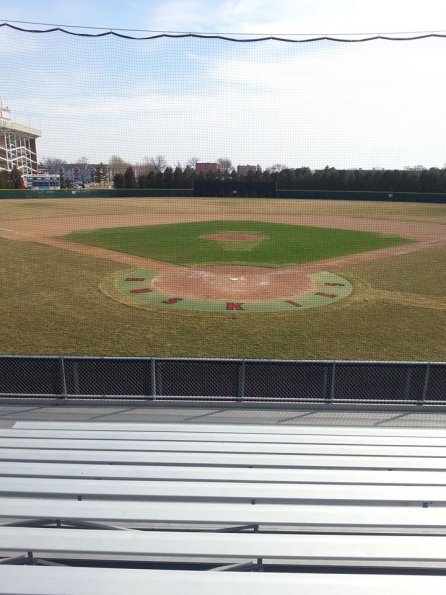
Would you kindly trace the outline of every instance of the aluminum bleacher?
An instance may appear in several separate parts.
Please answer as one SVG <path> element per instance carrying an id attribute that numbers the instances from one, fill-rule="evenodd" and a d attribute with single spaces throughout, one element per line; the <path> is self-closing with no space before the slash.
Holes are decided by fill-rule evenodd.
<path id="1" fill-rule="evenodd" d="M 200 424 L 17 422 L 13 428 L 0 430 L 0 594 L 100 594 L 156 592 L 161 595 L 242 594 L 279 592 L 308 595 L 368 593 L 444 593 L 446 589 L 446 430 L 349 427 L 291 427 Z"/>

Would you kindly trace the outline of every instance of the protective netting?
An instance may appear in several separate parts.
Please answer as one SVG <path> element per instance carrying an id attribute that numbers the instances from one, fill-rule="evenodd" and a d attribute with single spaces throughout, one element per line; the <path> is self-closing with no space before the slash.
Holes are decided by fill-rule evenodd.
<path id="1" fill-rule="evenodd" d="M 417 40 L 375 39 L 364 42 L 324 39 L 296 43 L 273 38 L 253 41 L 194 36 L 133 39 L 112 35 L 89 37 L 58 31 L 39 33 L 1 26 L 0 200 L 1 354 L 76 356 L 164 356 L 196 358 L 446 361 L 446 157 L 444 152 L 446 80 L 442 73 L 446 55 L 446 38 L 429 35 Z M 246 399 L 269 399 L 272 382 L 286 395 L 319 394 L 322 401 L 355 399 L 365 373 L 367 400 L 421 400 L 441 400 L 442 373 L 433 371 L 424 389 L 425 368 L 417 368 L 408 381 L 406 368 L 393 368 L 389 377 L 372 367 L 341 367 L 334 388 L 333 369 L 324 363 L 312 368 L 250 366 L 246 371 Z M 201 393 L 202 397 L 236 397 L 241 390 L 239 372 L 226 364 L 193 366 L 203 383 L 188 389 L 189 364 L 157 363 L 156 375 L 148 362 L 136 361 L 133 395 Z M 112 368 L 94 361 L 95 373 L 88 372 L 90 362 L 67 362 L 65 390 L 72 394 L 106 393 L 126 396 L 131 363 Z M 55 362 L 38 393 L 60 392 L 60 370 Z"/>
<path id="2" fill-rule="evenodd" d="M 446 84 L 440 68 L 446 54 L 446 39 L 431 38 L 414 41 L 393 41 L 377 40 L 359 44 L 322 41 L 298 44 L 271 40 L 249 43 L 236 43 L 218 39 L 188 38 L 132 40 L 113 37 L 89 38 L 72 36 L 59 32 L 36 34 L 2 28 L 0 32 L 2 63 L 1 94 L 17 122 L 41 129 L 42 136 L 38 143 L 38 158 L 52 157 L 74 162 L 85 156 L 91 163 L 108 162 L 114 154 L 134 165 L 161 154 L 171 167 L 197 156 L 202 162 L 213 162 L 220 158 L 229 158 L 233 164 L 260 164 L 264 169 L 280 163 L 289 167 L 323 168 L 327 165 L 337 168 L 403 168 L 407 166 L 443 167 L 443 113 Z"/>

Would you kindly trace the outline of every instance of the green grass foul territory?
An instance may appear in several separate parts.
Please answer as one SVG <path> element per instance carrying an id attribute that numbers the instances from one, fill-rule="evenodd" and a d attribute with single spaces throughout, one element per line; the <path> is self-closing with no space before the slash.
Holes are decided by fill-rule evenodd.
<path id="1" fill-rule="evenodd" d="M 236 264 L 273 267 L 296 263 L 304 263 L 333 257 L 397 246 L 411 241 L 400 237 L 370 232 L 280 224 L 254 221 L 203 221 L 196 222 L 135 227 L 128 227 L 74 232 L 65 237 L 72 241 L 125 253 L 181 265 L 216 264 Z M 264 237 L 257 241 L 220 241 L 203 237 L 212 234 L 232 234 L 253 234 Z"/>

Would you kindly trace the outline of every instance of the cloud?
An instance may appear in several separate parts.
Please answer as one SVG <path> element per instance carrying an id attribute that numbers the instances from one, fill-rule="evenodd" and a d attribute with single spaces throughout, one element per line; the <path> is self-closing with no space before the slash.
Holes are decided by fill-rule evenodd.
<path id="1" fill-rule="evenodd" d="M 107 28 L 114 27 L 183 31 L 259 33 L 275 33 L 290 34 L 376 32 L 434 30 L 446 21 L 446 4 L 441 0 L 424 0 L 422 4 L 415 0 L 376 0 L 367 3 L 354 0 L 270 0 L 127 0 L 125 6 L 118 0 L 77 0 L 73 2 L 61 2 L 57 0 L 47 0 L 43 3 L 37 3 L 33 0 L 17 0 L 7 6 L 7 14 L 1 15 L 10 19 L 56 23 L 82 24 Z"/>
<path id="2" fill-rule="evenodd" d="M 149 28 L 189 31 L 259 33 L 305 34 L 318 33 L 349 33 L 433 30 L 438 29 L 439 23 L 446 22 L 446 4 L 440 0 L 425 0 L 422 5 L 416 0 L 376 0 L 372 3 L 361 3 L 356 0 L 298 0 L 274 0 L 225 0 L 217 2 L 210 0 L 169 0 L 150 7 L 150 13 L 145 20 Z"/>
<path id="3" fill-rule="evenodd" d="M 184 161 L 193 154 L 197 154 L 204 160 L 212 160 L 225 154 L 237 163 L 258 162 L 265 166 L 279 161 L 294 166 L 322 167 L 327 164 L 343 167 L 401 167 L 422 161 L 428 165 L 441 164 L 444 159 L 441 152 L 443 92 L 430 96 L 428 108 L 423 95 L 433 93 L 432 87 L 395 84 L 396 89 L 381 88 L 371 81 L 356 80 L 353 71 L 346 69 L 343 76 L 337 76 L 337 85 L 321 76 L 316 87 L 300 76 L 285 85 L 280 84 L 287 72 L 286 68 L 273 71 L 274 64 L 247 80 L 246 64 L 232 62 L 225 67 L 221 63 L 214 73 L 218 81 L 217 92 L 144 93 L 132 97 L 120 96 L 106 98 L 96 102 L 86 99 L 52 106 L 51 117 L 43 113 L 45 135 L 41 142 L 43 151 L 57 151 L 73 159 L 85 153 L 93 160 L 105 160 L 115 152 L 132 161 L 140 161 L 144 155 L 164 154 L 170 162 Z M 384 81 L 389 82 L 390 70 L 384 73 Z"/>
<path id="4" fill-rule="evenodd" d="M 297 45 L 270 41 L 259 44 L 235 44 L 211 40 L 159 40 L 151 43 L 109 39 L 88 40 L 57 35 L 48 36 L 35 53 L 19 54 L 28 39 L 42 40 L 29 34 L 9 33 L 8 46 L 14 50 L 4 64 L 2 94 L 20 122 L 43 129 L 43 136 L 39 141 L 39 154 L 75 160 L 85 154 L 91 161 L 106 161 L 113 153 L 131 161 L 139 161 L 146 155 L 164 154 L 172 164 L 197 154 L 205 161 L 226 155 L 236 163 L 260 163 L 263 167 L 279 162 L 294 166 L 322 167 L 327 164 L 339 167 L 401 167 L 412 164 L 441 165 L 444 161 L 442 142 L 446 132 L 443 120 L 446 80 L 441 75 L 446 55 L 446 40 L 399 43 L 379 41 L 367 44 L 339 44 L 328 42 Z M 240 14 L 259 7 L 261 2 L 253 0 L 249 5 L 245 2 L 222 2 L 223 8 Z M 190 10 L 199 8 L 202 2 L 189 2 Z"/>

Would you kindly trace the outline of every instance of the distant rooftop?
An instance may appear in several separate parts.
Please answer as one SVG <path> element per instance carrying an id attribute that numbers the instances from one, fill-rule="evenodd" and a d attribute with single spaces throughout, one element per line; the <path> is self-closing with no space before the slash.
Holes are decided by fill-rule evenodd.
<path id="1" fill-rule="evenodd" d="M 10 109 L 3 104 L 1 96 L 0 99 L 0 130 L 7 130 L 16 132 L 27 135 L 33 138 L 41 137 L 41 131 L 18 123 L 11 120 L 11 114 Z"/>
<path id="2" fill-rule="evenodd" d="M 13 121 L 2 118 L 0 118 L 0 130 L 4 131 L 8 130 L 12 132 L 16 132 L 27 135 L 33 138 L 37 138 L 41 136 L 41 131 L 37 129 L 26 126 Z"/>

